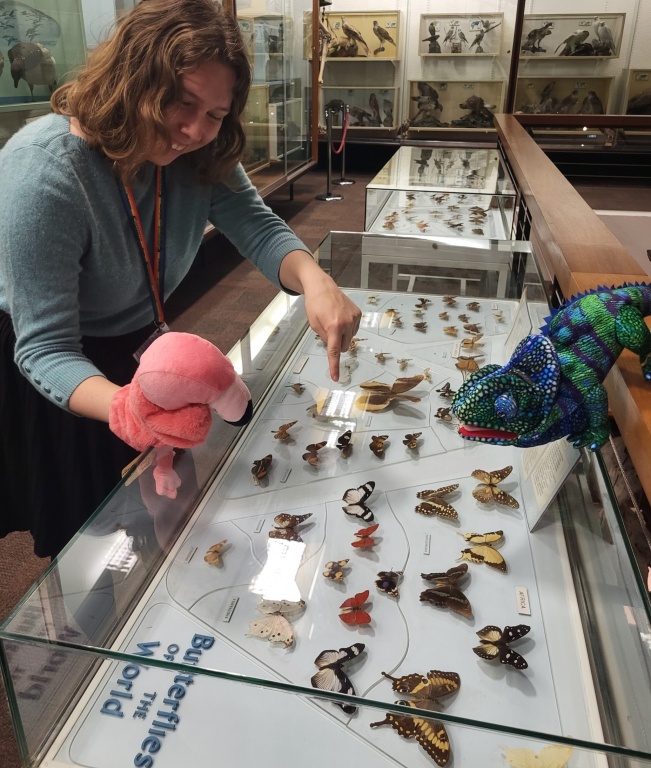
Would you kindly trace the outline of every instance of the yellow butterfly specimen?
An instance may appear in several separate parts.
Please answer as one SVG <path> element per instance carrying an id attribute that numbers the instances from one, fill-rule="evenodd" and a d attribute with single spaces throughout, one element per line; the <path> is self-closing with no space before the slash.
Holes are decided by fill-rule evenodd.
<path id="1" fill-rule="evenodd" d="M 272 643 L 282 643 L 286 649 L 294 645 L 294 634 L 292 626 L 287 617 L 296 617 L 305 607 L 305 602 L 302 600 L 294 602 L 284 600 L 280 601 L 262 600 L 257 607 L 264 615 L 261 619 L 251 621 L 247 635 L 253 637 L 266 638 Z"/>
<path id="2" fill-rule="evenodd" d="M 393 230 L 395 227 L 393 220 L 388 220 L 382 225 L 384 229 L 385 228 L 389 230 Z"/>
<path id="3" fill-rule="evenodd" d="M 420 221 L 418 222 L 417 223 L 417 227 L 418 227 L 420 231 L 425 231 L 428 227 L 428 223 L 424 221 Z"/>
<path id="4" fill-rule="evenodd" d="M 222 552 L 229 540 L 222 540 L 209 548 L 204 556 L 204 561 L 211 565 L 218 567 L 221 567 L 222 563 Z"/>
<path id="5" fill-rule="evenodd" d="M 355 399 L 355 406 L 370 412 L 378 412 L 386 409 L 395 401 L 401 401 L 420 402 L 421 398 L 404 394 L 418 385 L 423 379 L 422 374 L 412 377 L 396 379 L 392 385 L 376 381 L 361 382 L 360 386 L 364 392 Z"/>
<path id="6" fill-rule="evenodd" d="M 424 490 L 417 493 L 417 498 L 425 500 L 415 507 L 415 511 L 426 516 L 432 516 L 437 515 L 449 519 L 458 519 L 458 513 L 443 497 L 457 490 L 459 486 L 458 483 L 432 490 Z"/>
<path id="7" fill-rule="evenodd" d="M 378 303 L 378 297 L 375 295 L 369 295 L 366 300 L 367 303 L 370 304 L 374 305 Z"/>
<path id="8" fill-rule="evenodd" d="M 472 532 L 468 533 L 459 533 L 465 540 L 473 545 L 466 549 L 462 550 L 460 557 L 456 560 L 467 560 L 473 563 L 478 564 L 484 563 L 488 566 L 501 572 L 507 572 L 507 567 L 506 562 L 500 552 L 491 545 L 499 541 L 503 538 L 503 531 L 499 530 L 482 534 Z"/>
<path id="9" fill-rule="evenodd" d="M 276 430 L 271 430 L 276 433 L 274 434 L 274 438 L 283 441 L 291 439 L 291 435 L 290 435 L 288 430 L 298 422 L 296 420 L 282 425 Z"/>
<path id="10" fill-rule="evenodd" d="M 454 326 L 446 326 L 442 329 L 446 335 L 457 336 L 458 332 L 458 329 Z"/>
<path id="11" fill-rule="evenodd" d="M 417 433 L 406 434 L 403 440 L 403 444 L 407 446 L 407 448 L 411 450 L 415 450 L 418 446 L 418 439 L 422 434 L 422 432 L 415 432 Z"/>
<path id="12" fill-rule="evenodd" d="M 490 472 L 481 469 L 475 470 L 470 474 L 481 483 L 472 493 L 475 499 L 482 503 L 488 503 L 492 502 L 515 509 L 519 509 L 519 504 L 515 498 L 502 489 L 497 486 L 512 473 L 513 467 L 508 466 L 496 471 Z"/>
<path id="13" fill-rule="evenodd" d="M 478 347 L 482 347 L 484 343 L 479 343 L 482 338 L 483 338 L 483 334 L 475 334 L 470 338 L 466 338 L 462 339 L 461 344 L 463 347 L 471 349 Z"/>
<path id="14" fill-rule="evenodd" d="M 504 754 L 509 765 L 513 768 L 565 768 L 572 754 L 573 749 L 567 746 L 555 745 L 549 745 L 542 748 L 539 754 L 534 753 L 533 750 L 526 748 L 503 748 Z"/>
<path id="15" fill-rule="evenodd" d="M 449 762 L 451 754 L 449 738 L 443 724 L 439 721 L 408 715 L 400 716 L 390 713 L 383 720 L 369 725 L 373 728 L 388 724 L 405 739 L 415 738 L 428 755 L 442 768 Z M 393 690 L 403 695 L 410 695 L 415 697 L 407 701 L 402 700 L 397 703 L 423 709 L 435 709 L 438 705 L 438 699 L 455 692 L 460 687 L 460 678 L 457 673 L 432 670 L 425 676 L 414 674 L 394 678 L 383 672 L 382 674 L 392 681 Z"/>

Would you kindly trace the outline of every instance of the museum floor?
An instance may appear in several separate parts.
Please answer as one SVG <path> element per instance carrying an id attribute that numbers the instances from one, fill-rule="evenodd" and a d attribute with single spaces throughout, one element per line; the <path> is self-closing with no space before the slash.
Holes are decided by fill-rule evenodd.
<path id="1" fill-rule="evenodd" d="M 190 274 L 169 303 L 172 327 L 177 330 L 194 332 L 211 340 L 223 350 L 230 349 L 277 291 L 225 242 L 216 236 L 207 245 Z M 323 202 L 315 200 L 315 195 L 325 191 L 325 173 L 320 170 L 309 172 L 295 183 L 293 200 L 289 200 L 287 189 L 276 193 L 268 201 L 277 214 L 284 218 L 310 248 L 315 248 L 330 230 L 363 230 L 365 187 L 378 169 L 370 168 L 363 173 L 355 171 L 346 175 L 356 181 L 355 185 L 332 188 L 345 196 L 342 201 Z M 651 275 L 651 195 L 640 187 L 590 184 L 576 187 L 579 192 Z M 0 540 L 0 619 L 6 616 L 48 563 L 33 556 L 30 534 L 17 533 Z M 630 536 L 641 566 L 651 564 L 650 535 L 629 499 L 626 486 L 612 449 L 607 446 L 604 453 L 611 469 L 611 477 L 622 506 Z M 4 695 L 0 692 L 0 768 L 21 768 Z M 649 521 L 647 501 L 641 494 L 637 480 L 629 465 L 622 444 L 615 439 L 615 447 L 620 447 L 627 481 L 634 491 L 640 513 Z"/>

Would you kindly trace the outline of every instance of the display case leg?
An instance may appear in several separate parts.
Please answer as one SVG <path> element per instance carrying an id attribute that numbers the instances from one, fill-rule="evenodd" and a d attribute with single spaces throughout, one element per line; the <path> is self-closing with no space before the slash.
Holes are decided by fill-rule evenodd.
<path id="1" fill-rule="evenodd" d="M 315 196 L 315 200 L 326 201 L 342 200 L 344 196 L 331 192 L 331 185 L 332 163 L 332 119 L 333 111 L 329 109 L 325 110 L 327 146 L 327 175 L 326 192 Z"/>

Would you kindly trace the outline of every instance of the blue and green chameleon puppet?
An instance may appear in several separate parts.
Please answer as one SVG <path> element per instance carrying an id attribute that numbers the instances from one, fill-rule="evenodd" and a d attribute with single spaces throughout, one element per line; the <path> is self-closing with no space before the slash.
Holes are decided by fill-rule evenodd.
<path id="1" fill-rule="evenodd" d="M 587 446 L 594 451 L 607 441 L 609 433 L 607 393 L 602 383 L 624 348 L 638 354 L 645 379 L 651 382 L 651 335 L 642 318 L 651 314 L 651 287 L 642 283 L 610 288 L 601 287 L 572 299 L 548 318 L 540 334 L 528 336 L 520 342 L 509 361 L 503 366 L 493 364 L 485 366 L 471 375 L 459 389 L 452 403 L 452 410 L 462 423 L 459 432 L 465 439 L 497 445 L 525 447 L 538 446 L 566 436 L 576 447 Z"/>

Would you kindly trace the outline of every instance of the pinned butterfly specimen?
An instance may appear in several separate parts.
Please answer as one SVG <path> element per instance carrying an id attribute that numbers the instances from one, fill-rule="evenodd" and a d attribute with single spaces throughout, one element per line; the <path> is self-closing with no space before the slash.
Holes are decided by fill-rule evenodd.
<path id="1" fill-rule="evenodd" d="M 356 407 L 372 412 L 378 412 L 387 408 L 395 401 L 401 401 L 420 402 L 420 398 L 404 394 L 418 385 L 424 379 L 422 375 L 397 378 L 392 385 L 377 381 L 369 381 L 359 384 L 363 392 L 355 401 Z"/>
<path id="2" fill-rule="evenodd" d="M 311 679 L 311 684 L 316 689 L 351 695 L 356 695 L 353 685 L 343 668 L 345 663 L 357 657 L 364 651 L 365 645 L 361 643 L 357 643 L 348 647 L 337 650 L 325 650 L 319 654 L 313 663 L 320 669 Z M 353 714 L 357 711 L 355 705 L 345 704 L 338 704 L 346 714 Z"/>
<path id="3" fill-rule="evenodd" d="M 422 375 L 423 375 L 424 380 L 425 380 L 430 383 L 432 383 L 432 379 L 431 372 L 429 368 L 425 368 Z"/>
<path id="4" fill-rule="evenodd" d="M 417 493 L 417 498 L 425 500 L 415 507 L 415 511 L 426 516 L 440 516 L 449 519 L 458 519 L 458 513 L 450 504 L 445 501 L 443 497 L 457 490 L 459 486 L 458 483 L 432 490 L 424 490 Z"/>
<path id="5" fill-rule="evenodd" d="M 417 302 L 415 306 L 420 309 L 426 309 L 431 303 L 431 299 L 420 297 Z"/>
<path id="6" fill-rule="evenodd" d="M 403 321 L 401 317 L 397 315 L 395 316 L 394 316 L 391 322 L 392 325 L 397 328 L 403 328 Z"/>
<path id="7" fill-rule="evenodd" d="M 482 503 L 488 503 L 492 502 L 515 509 L 519 509 L 519 504 L 516 499 L 505 491 L 498 487 L 498 484 L 511 474 L 513 467 L 508 466 L 496 471 L 490 472 L 481 469 L 475 470 L 470 474 L 481 483 L 472 493 L 475 499 Z"/>
<path id="8" fill-rule="evenodd" d="M 476 632 L 480 640 L 480 645 L 473 647 L 473 652 L 482 658 L 489 660 L 499 658 L 501 664 L 508 664 L 518 669 L 526 669 L 528 664 L 524 657 L 510 648 L 508 644 L 517 640 L 528 634 L 531 629 L 528 625 L 521 624 L 513 626 L 507 626 L 502 630 L 493 625 L 489 625 Z"/>
<path id="9" fill-rule="evenodd" d="M 418 446 L 418 438 L 423 434 L 420 432 L 410 434 L 406 434 L 402 442 L 406 445 L 409 450 L 416 450 Z"/>
<path id="10" fill-rule="evenodd" d="M 434 414 L 437 419 L 444 421 L 452 421 L 452 415 L 450 407 L 441 407 L 437 409 L 436 414 Z"/>
<path id="11" fill-rule="evenodd" d="M 439 313 L 439 319 L 443 320 L 444 321 L 448 321 L 449 319 L 449 313 L 446 311 Z"/>
<path id="12" fill-rule="evenodd" d="M 345 459 L 351 455 L 353 448 L 351 441 L 352 437 L 352 430 L 348 430 L 338 437 L 336 447 L 339 449 L 341 457 Z"/>
<path id="13" fill-rule="evenodd" d="M 477 302 L 473 301 L 466 304 L 466 307 L 471 311 L 479 312 L 480 310 L 480 306 L 479 302 Z"/>
<path id="14" fill-rule="evenodd" d="M 483 338 L 483 334 L 475 334 L 470 338 L 466 338 L 462 339 L 461 343 L 462 347 L 472 349 L 478 347 L 482 347 L 484 343 L 479 343 L 482 338 Z"/>
<path id="15" fill-rule="evenodd" d="M 304 392 L 305 388 L 304 384 L 298 383 L 294 383 L 286 386 L 292 387 L 291 388 L 296 394 L 300 395 Z"/>
<path id="16" fill-rule="evenodd" d="M 420 220 L 422 221 L 417 222 L 417 226 L 420 231 L 426 231 L 428 227 L 429 226 L 427 222 Z"/>
<path id="17" fill-rule="evenodd" d="M 436 720 L 423 718 L 419 716 L 399 715 L 388 713 L 383 721 L 369 724 L 373 728 L 388 724 L 405 739 L 415 738 L 428 755 L 442 768 L 450 761 L 451 749 L 448 735 L 442 723 Z M 400 701 L 399 703 L 423 709 L 434 709 L 438 704 L 437 700 L 458 690 L 460 683 L 459 675 L 453 672 L 446 672 L 432 670 L 425 676 L 411 674 L 396 679 L 385 673 L 381 673 L 393 681 L 393 690 L 405 695 L 414 695 L 414 699 L 407 701 Z"/>
<path id="18" fill-rule="evenodd" d="M 470 333 L 476 334 L 480 333 L 480 329 L 478 324 L 472 323 L 464 323 L 464 330 Z"/>
<path id="19" fill-rule="evenodd" d="M 269 454 L 259 460 L 254 460 L 251 471 L 254 484 L 259 486 L 259 481 L 267 476 L 272 464 L 272 455 Z"/>
<path id="20" fill-rule="evenodd" d="M 475 357 L 459 356 L 456 363 L 455 362 L 455 367 L 465 373 L 472 373 L 479 370 L 479 365 L 477 362 Z"/>
<path id="21" fill-rule="evenodd" d="M 312 516 L 312 512 L 302 515 L 294 515 L 286 513 L 282 513 L 274 517 L 274 522 L 275 528 L 269 531 L 269 538 L 273 538 L 299 542 L 304 541 L 294 529 Z"/>
<path id="22" fill-rule="evenodd" d="M 451 296 L 447 295 L 442 298 L 444 304 L 451 307 L 455 306 L 457 302 L 455 296 Z"/>
<path id="23" fill-rule="evenodd" d="M 380 352 L 376 354 L 375 355 L 376 360 L 377 359 L 379 363 L 384 364 L 389 357 L 391 357 L 392 356 L 387 354 Z"/>
<path id="24" fill-rule="evenodd" d="M 478 564 L 484 563 L 491 568 L 503 572 L 507 572 L 507 567 L 506 562 L 500 552 L 495 549 L 491 545 L 499 541 L 503 538 L 503 531 L 499 530 L 497 531 L 480 534 L 472 532 L 468 533 L 459 533 L 466 541 L 474 545 L 466 549 L 462 550 L 460 557 L 456 560 L 467 560 L 473 563 Z"/>
<path id="25" fill-rule="evenodd" d="M 573 749 L 569 747 L 558 745 L 549 745 L 542 748 L 539 754 L 535 754 L 532 749 L 524 748 L 503 748 L 504 754 L 509 765 L 513 768 L 565 768 L 572 754 Z"/>
<path id="26" fill-rule="evenodd" d="M 407 368 L 408 364 L 410 361 L 410 359 L 403 358 L 397 360 L 400 370 L 404 370 Z"/>
<path id="27" fill-rule="evenodd" d="M 427 322 L 423 321 L 415 323 L 414 324 L 413 328 L 414 327 L 417 331 L 425 333 L 427 329 Z"/>
<path id="28" fill-rule="evenodd" d="M 442 329 L 446 335 L 456 336 L 458 332 L 458 329 L 454 326 L 446 326 Z"/>
<path id="29" fill-rule="evenodd" d="M 468 565 L 465 563 L 451 568 L 445 572 L 421 574 L 421 578 L 435 585 L 420 593 L 420 601 L 429 603 L 438 607 L 445 607 L 468 618 L 472 617 L 472 608 L 467 598 L 458 585 L 459 581 L 467 575 Z"/>
<path id="30" fill-rule="evenodd" d="M 369 295 L 366 300 L 367 303 L 370 304 L 374 305 L 378 303 L 378 297 L 375 295 Z"/>
<path id="31" fill-rule="evenodd" d="M 345 571 L 344 571 L 346 564 L 350 561 L 347 559 L 337 561 L 331 561 L 326 563 L 323 575 L 326 578 L 335 581 L 341 581 L 345 576 Z"/>
<path id="32" fill-rule="evenodd" d="M 365 590 L 347 599 L 341 604 L 339 617 L 345 624 L 358 626 L 367 624 L 371 622 L 371 618 L 369 613 L 363 609 L 369 597 L 369 590 Z"/>
<path id="33" fill-rule="evenodd" d="M 503 323 L 505 320 L 503 311 L 497 311 L 493 313 L 493 317 L 495 318 L 498 323 Z"/>
<path id="34" fill-rule="evenodd" d="M 447 399 L 451 399 L 456 393 L 456 391 L 452 390 L 450 382 L 446 382 L 442 387 L 435 391 L 442 397 Z"/>
<path id="35" fill-rule="evenodd" d="M 313 444 L 309 444 L 306 448 L 306 452 L 302 456 L 303 460 L 307 462 L 311 466 L 316 468 L 319 464 L 319 457 L 318 453 L 327 443 L 327 441 L 323 441 Z"/>
<path id="36" fill-rule="evenodd" d="M 271 430 L 275 432 L 274 437 L 276 439 L 283 441 L 291 439 L 291 435 L 290 435 L 288 430 L 298 422 L 293 421 L 288 423 L 281 425 L 277 431 Z"/>
<path id="37" fill-rule="evenodd" d="M 401 580 L 403 575 L 403 571 L 382 571 L 377 574 L 378 577 L 375 583 L 379 591 L 390 596 L 397 598 L 399 597 L 398 585 Z"/>
<path id="38" fill-rule="evenodd" d="M 294 644 L 294 630 L 288 618 L 294 618 L 305 609 L 305 602 L 302 600 L 294 602 L 284 600 L 280 601 L 262 600 L 257 607 L 264 615 L 261 619 L 251 621 L 247 635 L 253 637 L 266 638 L 272 643 L 282 643 L 286 649 Z"/>
<path id="39" fill-rule="evenodd" d="M 364 504 L 373 492 L 375 485 L 375 481 L 370 481 L 357 488 L 347 489 L 342 497 L 347 506 L 341 507 L 346 514 L 360 518 L 366 522 L 372 522 L 374 519 L 373 511 Z"/>
<path id="40" fill-rule="evenodd" d="M 223 540 L 209 548 L 204 556 L 204 561 L 211 565 L 218 567 L 221 567 L 222 563 L 222 551 L 229 541 Z"/>
<path id="41" fill-rule="evenodd" d="M 473 234 L 480 235 L 484 235 L 484 231 L 482 228 L 478 227 L 472 229 Z"/>
<path id="42" fill-rule="evenodd" d="M 418 318 L 422 318 L 425 314 L 423 309 L 421 309 L 415 308 L 417 309 L 413 309 L 414 316 Z"/>
<path id="43" fill-rule="evenodd" d="M 460 314 L 459 313 L 458 318 L 462 323 L 466 323 L 469 322 L 469 316 L 466 314 Z"/>
<path id="44" fill-rule="evenodd" d="M 355 355 L 357 354 L 359 342 L 367 340 L 367 339 L 357 337 L 353 337 L 350 342 L 348 350 L 348 354 Z"/>
<path id="45" fill-rule="evenodd" d="M 377 522 L 376 524 L 360 530 L 355 533 L 356 541 L 352 541 L 352 546 L 359 549 L 364 549 L 373 547 L 377 541 L 372 536 L 379 526 Z"/>
<path id="46" fill-rule="evenodd" d="M 369 447 L 376 457 L 381 458 L 384 456 L 385 450 L 385 441 L 388 440 L 388 435 L 381 435 L 379 436 L 373 435 Z"/>

